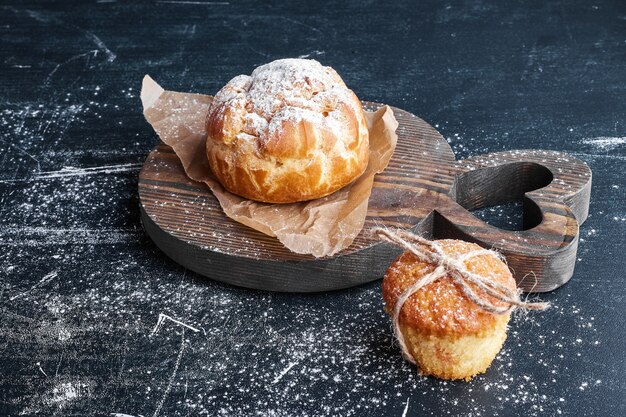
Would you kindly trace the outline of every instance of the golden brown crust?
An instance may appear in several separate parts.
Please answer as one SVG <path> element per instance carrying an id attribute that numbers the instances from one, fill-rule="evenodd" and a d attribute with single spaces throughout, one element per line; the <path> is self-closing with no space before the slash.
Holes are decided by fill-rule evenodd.
<path id="1" fill-rule="evenodd" d="M 475 336 L 494 328 L 500 317 L 483 310 L 463 294 L 462 290 L 449 276 L 445 276 L 419 290 L 407 300 L 401 310 L 399 318 L 400 324 L 416 330 L 420 335 L 445 337 L 454 339 L 465 336 Z M 409 252 L 405 252 L 394 261 L 387 271 L 382 284 L 382 291 L 387 311 L 392 310 L 398 297 L 418 279 L 434 270 L 435 266 L 420 260 Z M 468 270 L 485 277 L 489 277 L 512 290 L 516 289 L 515 281 L 506 265 L 494 256 L 488 255 L 481 255 L 465 261 Z M 478 245 L 457 240 L 440 240 L 441 247 L 448 255 L 459 255 L 474 250 L 481 249 Z M 476 287 L 472 287 L 479 297 L 486 297 L 495 305 L 503 305 Z"/>
<path id="2" fill-rule="evenodd" d="M 229 191 L 247 198 L 263 202 L 284 203 L 308 200 L 323 197 L 345 186 L 360 176 L 366 168 L 369 157 L 369 139 L 367 126 L 360 102 L 332 68 L 321 66 L 316 60 L 288 59 L 275 61 L 255 69 L 251 76 L 240 75 L 232 79 L 214 98 L 207 115 L 207 154 L 211 168 L 219 181 Z"/>
<path id="3" fill-rule="evenodd" d="M 411 354 L 419 365 L 421 374 L 430 375 L 444 379 L 462 379 L 469 380 L 474 376 L 486 371 L 497 354 L 501 349 L 506 339 L 506 328 L 511 314 L 496 315 L 494 325 L 475 335 L 469 335 L 457 337 L 437 336 L 427 336 L 408 326 L 401 324 L 401 330 Z"/>

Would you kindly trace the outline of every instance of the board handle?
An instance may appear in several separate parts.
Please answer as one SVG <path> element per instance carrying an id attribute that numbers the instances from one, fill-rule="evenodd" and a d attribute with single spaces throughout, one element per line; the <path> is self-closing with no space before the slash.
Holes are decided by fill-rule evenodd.
<path id="1" fill-rule="evenodd" d="M 591 171 L 585 163 L 569 155 L 560 152 L 539 150 L 519 150 L 482 155 L 455 162 L 455 179 L 447 202 L 435 208 L 432 226 L 434 238 L 455 238 L 474 242 L 484 247 L 498 250 L 505 256 L 519 287 L 526 292 L 545 292 L 558 288 L 569 280 L 573 274 L 576 257 L 580 224 L 587 219 L 591 186 Z M 475 217 L 470 211 L 522 198 L 524 205 L 524 230 L 512 231 L 496 228 Z"/>

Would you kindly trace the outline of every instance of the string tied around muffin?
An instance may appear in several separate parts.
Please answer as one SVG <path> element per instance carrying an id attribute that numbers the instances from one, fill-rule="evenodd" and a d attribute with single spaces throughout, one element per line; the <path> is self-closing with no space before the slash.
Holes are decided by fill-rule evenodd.
<path id="1" fill-rule="evenodd" d="M 457 283 L 466 297 L 486 312 L 494 314 L 505 314 L 516 308 L 527 310 L 544 310 L 550 306 L 548 302 L 528 302 L 521 299 L 519 290 L 512 290 L 499 283 L 468 270 L 464 262 L 480 255 L 493 256 L 504 261 L 504 257 L 497 251 L 485 249 L 473 250 L 459 256 L 448 255 L 436 241 L 432 241 L 407 231 L 397 229 L 393 230 L 376 226 L 371 232 L 383 240 L 405 249 L 421 260 L 437 266 L 434 270 L 420 278 L 402 293 L 398 298 L 393 308 L 392 319 L 394 333 L 405 359 L 414 364 L 416 363 L 409 351 L 400 328 L 399 321 L 400 312 L 405 302 L 415 293 L 425 286 L 439 279 L 447 276 Z M 478 295 L 471 285 L 481 290 L 485 295 Z M 496 299 L 501 303 L 493 303 L 489 297 Z"/>

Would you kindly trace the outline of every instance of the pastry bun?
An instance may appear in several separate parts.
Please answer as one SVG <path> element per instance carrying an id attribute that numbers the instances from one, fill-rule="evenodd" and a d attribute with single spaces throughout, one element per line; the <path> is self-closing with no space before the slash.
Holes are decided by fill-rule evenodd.
<path id="1" fill-rule="evenodd" d="M 326 196 L 352 182 L 365 171 L 369 158 L 368 129 L 360 101 L 331 67 L 325 67 L 315 60 L 295 59 L 282 59 L 258 67 L 250 75 L 240 75 L 232 79 L 214 97 L 208 112 L 206 149 L 211 169 L 221 184 L 230 192 L 252 200 L 271 203 L 286 203 L 310 200 Z"/>
<path id="2" fill-rule="evenodd" d="M 485 372 L 502 347 L 506 337 L 510 313 L 496 314 L 485 311 L 466 296 L 461 288 L 447 275 L 419 289 L 408 298 L 401 309 L 398 319 L 401 332 L 409 351 L 419 366 L 422 373 L 444 379 L 470 379 L 477 374 Z M 399 295 L 419 279 L 435 270 L 436 266 L 421 260 L 407 251 L 394 261 L 387 271 L 382 283 L 382 293 L 387 311 L 392 312 Z M 506 264 L 493 255 L 481 255 L 464 260 L 467 270 L 497 282 L 512 291 L 516 291 L 516 283 Z M 457 258 L 468 252 L 481 249 L 478 245 L 458 240 L 438 240 L 440 246 L 447 255 Z M 469 284 L 478 297 L 486 299 L 497 307 L 506 305 L 487 294 L 473 285 Z"/>

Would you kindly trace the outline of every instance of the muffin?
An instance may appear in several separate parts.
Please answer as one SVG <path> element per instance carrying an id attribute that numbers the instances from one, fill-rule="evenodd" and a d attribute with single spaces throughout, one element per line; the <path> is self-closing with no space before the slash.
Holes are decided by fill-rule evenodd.
<path id="1" fill-rule="evenodd" d="M 250 76 L 240 75 L 232 79 L 216 94 L 209 108 L 206 125 L 207 133 L 206 151 L 211 169 L 221 184 L 230 192 L 252 200 L 271 203 L 288 203 L 321 198 L 349 184 L 363 173 L 369 161 L 369 135 L 363 110 L 360 101 L 331 67 L 323 66 L 315 60 L 295 59 L 282 59 L 257 67 Z"/>
<path id="2" fill-rule="evenodd" d="M 422 373 L 444 379 L 469 379 L 478 374 L 485 372 L 502 347 L 507 335 L 507 327 L 510 317 L 510 309 L 502 314 L 490 313 L 468 298 L 459 284 L 447 274 L 419 289 L 406 300 L 399 313 L 398 324 L 408 351 L 419 367 Z M 434 271 L 437 266 L 424 261 L 407 251 L 398 257 L 387 270 L 382 283 L 382 293 L 386 309 L 391 315 L 399 297 L 420 278 Z M 467 270 L 499 284 L 516 295 L 516 283 L 506 264 L 493 254 L 483 253 L 463 261 Z M 464 254 L 481 249 L 479 245 L 457 240 L 438 240 L 439 244 L 445 254 L 457 259 Z M 498 307 L 508 307 L 505 303 L 494 298 L 472 284 L 468 284 L 478 297 Z"/>

